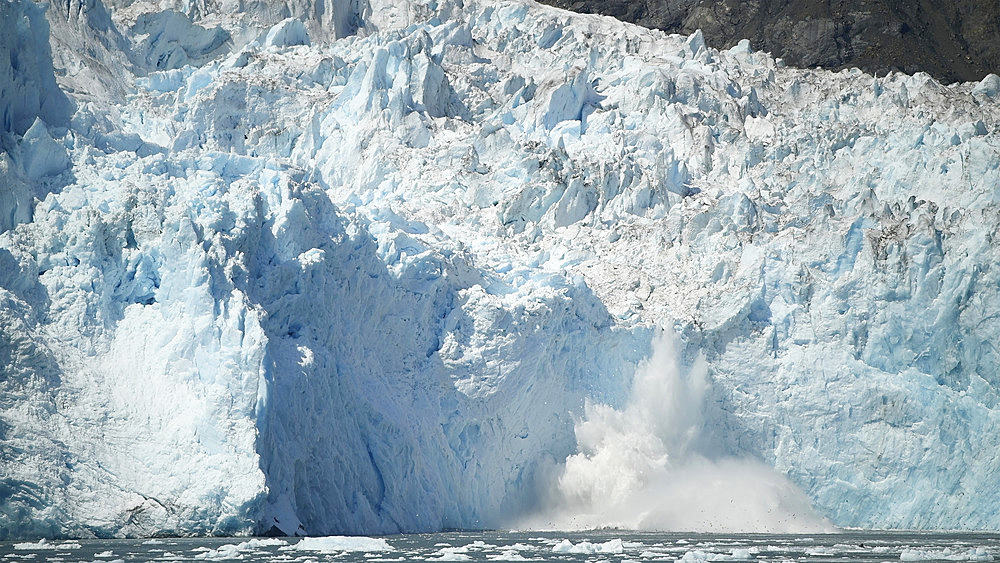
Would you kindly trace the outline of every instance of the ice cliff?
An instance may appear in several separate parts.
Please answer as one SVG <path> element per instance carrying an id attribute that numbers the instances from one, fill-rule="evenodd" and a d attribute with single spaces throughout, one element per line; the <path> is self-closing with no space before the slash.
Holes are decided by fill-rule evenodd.
<path id="1" fill-rule="evenodd" d="M 524 1 L 269 3 L 185 2 L 176 5 L 75 0 L 59 6 L 3 2 L 0 56 L 0 538 L 216 533 L 370 533 L 509 525 L 532 511 L 577 448 L 586 402 L 627 413 L 634 375 L 661 327 L 677 331 L 677 373 L 705 372 L 697 420 L 699 459 L 749 459 L 775 470 L 804 491 L 817 512 L 841 526 L 988 529 L 1000 528 L 1000 403 L 1000 273 L 996 237 L 1000 236 L 1000 78 L 944 87 L 924 75 L 881 77 L 783 68 L 745 43 L 722 53 L 705 47 L 701 35 L 669 36 L 595 16 L 576 15 Z"/>

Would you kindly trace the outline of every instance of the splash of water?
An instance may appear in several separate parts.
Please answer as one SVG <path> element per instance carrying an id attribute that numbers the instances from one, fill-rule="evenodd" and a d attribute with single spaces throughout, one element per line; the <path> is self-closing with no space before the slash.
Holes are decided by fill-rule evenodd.
<path id="1" fill-rule="evenodd" d="M 797 533 L 834 531 L 832 524 L 815 514 L 806 495 L 779 472 L 753 459 L 730 457 L 712 460 L 699 453 L 703 441 L 703 402 L 709 386 L 706 366 L 702 359 L 684 373 L 675 360 L 672 334 L 665 333 L 654 340 L 652 356 L 637 369 L 628 403 L 621 411 L 604 404 L 586 403 L 584 416 L 575 426 L 579 452 L 568 457 L 554 480 L 551 509 L 527 522 L 531 528 L 586 529 L 605 527 L 664 531 Z"/>

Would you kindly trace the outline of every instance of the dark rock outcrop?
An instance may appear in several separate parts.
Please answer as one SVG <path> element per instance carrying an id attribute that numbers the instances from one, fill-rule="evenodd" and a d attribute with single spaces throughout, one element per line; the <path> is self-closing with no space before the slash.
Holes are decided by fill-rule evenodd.
<path id="1" fill-rule="evenodd" d="M 599 13 L 648 27 L 686 34 L 701 28 L 708 43 L 717 48 L 728 47 L 747 37 L 755 49 L 769 52 L 794 66 L 836 69 L 856 67 L 870 73 L 885 74 L 891 71 L 915 72 L 924 71 L 943 82 L 981 80 L 987 73 L 1000 73 L 1000 0 L 954 0 L 946 3 L 929 0 L 829 0 L 823 1 L 751 0 L 541 0 L 547 4 L 584 13 Z"/>

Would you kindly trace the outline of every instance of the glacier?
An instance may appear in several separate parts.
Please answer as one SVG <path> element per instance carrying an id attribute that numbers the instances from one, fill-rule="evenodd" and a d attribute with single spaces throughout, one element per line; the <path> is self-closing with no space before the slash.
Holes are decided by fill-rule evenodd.
<path id="1" fill-rule="evenodd" d="M 211 534 L 361 534 L 509 526 L 546 507 L 553 481 L 583 456 L 577 429 L 612 412 L 626 413 L 657 333 L 675 331 L 677 378 L 707 381 L 698 401 L 696 458 L 723 468 L 734 458 L 795 485 L 820 516 L 841 527 L 996 530 L 1000 525 L 998 365 L 1000 283 L 995 240 L 1000 229 L 1000 77 L 945 87 L 923 74 L 884 76 L 788 68 L 744 42 L 724 52 L 707 48 L 700 33 L 685 38 L 519 0 L 278 2 L 77 0 L 49 6 L 22 1 L 0 3 L 0 16 L 10 30 L 0 41 L 0 539 Z"/>

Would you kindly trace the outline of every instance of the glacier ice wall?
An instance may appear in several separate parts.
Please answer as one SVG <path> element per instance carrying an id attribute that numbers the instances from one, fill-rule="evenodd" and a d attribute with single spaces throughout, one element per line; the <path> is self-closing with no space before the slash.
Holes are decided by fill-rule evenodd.
<path id="1" fill-rule="evenodd" d="M 3 137 L 0 252 L 0 537 L 222 533 L 370 533 L 504 525 L 535 509 L 538 490 L 577 448 L 574 426 L 587 400 L 621 408 L 657 325 L 676 329 L 682 368 L 703 355 L 709 380 L 697 456 L 754 458 L 788 476 L 833 523 L 844 526 L 995 529 L 1000 523 L 996 468 L 998 299 L 996 186 L 1000 185 L 996 81 L 943 87 L 923 75 L 882 77 L 784 68 L 744 44 L 723 53 L 706 48 L 700 34 L 685 38 L 510 0 L 498 3 L 285 3 L 236 10 L 226 2 L 80 4 L 80 10 L 47 14 L 68 32 L 53 42 L 56 61 L 77 61 L 56 75 L 76 106 L 69 121 L 32 106 Z M 40 76 L 8 72 L 0 86 L 58 97 L 42 57 Z M 46 53 L 38 31 L 23 26 L 0 45 L 20 58 Z M 30 3 L 5 3 L 5 9 L 42 27 L 41 11 Z M 70 44 L 90 45 L 100 57 L 73 59 Z M 89 84 L 112 94 L 107 102 L 86 93 Z"/>
<path id="2" fill-rule="evenodd" d="M 0 232 L 10 229 L 16 224 L 30 220 L 33 197 L 44 195 L 42 191 L 23 181 L 25 175 L 38 180 L 38 167 L 46 168 L 41 159 L 27 160 L 27 170 L 18 175 L 17 162 L 10 156 L 18 150 L 17 139 L 21 136 L 29 140 L 27 144 L 44 145 L 48 136 L 47 124 L 56 127 L 66 127 L 72 108 L 69 100 L 56 84 L 48 40 L 49 26 L 44 14 L 46 6 L 29 3 L 5 3 L 0 9 L 0 17 L 6 26 L 4 36 L 0 43 L 0 80 L 0 174 Z M 24 152 L 31 154 L 35 152 L 29 147 Z M 40 146 L 44 150 L 52 147 Z"/>
<path id="3" fill-rule="evenodd" d="M 5 63 L 0 68 L 0 132 L 22 135 L 32 124 L 38 116 L 53 125 L 64 126 L 68 120 L 70 110 L 69 101 L 56 84 L 48 40 L 49 26 L 44 14 L 46 6 L 27 3 L 6 3 L 0 12 L 6 27 L 4 40 L 0 44 L 0 53 Z"/>

